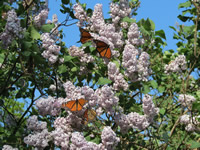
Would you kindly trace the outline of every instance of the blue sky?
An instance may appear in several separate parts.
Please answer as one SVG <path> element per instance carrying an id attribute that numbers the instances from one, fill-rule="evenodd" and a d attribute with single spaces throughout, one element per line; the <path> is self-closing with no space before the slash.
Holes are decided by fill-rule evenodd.
<path id="1" fill-rule="evenodd" d="M 176 50 L 176 40 L 173 40 L 173 30 L 168 27 L 171 26 L 175 26 L 177 21 L 178 22 L 182 24 L 180 20 L 177 17 L 181 12 L 178 8 L 179 3 L 185 2 L 187 0 L 141 0 L 141 4 L 139 9 L 138 10 L 138 15 L 134 18 L 138 21 L 143 18 L 145 19 L 149 18 L 154 21 L 156 28 L 155 30 L 159 30 L 163 29 L 165 31 L 167 39 L 167 44 L 168 44 L 165 48 L 165 50 L 172 49 Z M 63 28 L 65 36 L 63 40 L 66 44 L 67 47 L 74 45 L 80 45 L 79 43 L 75 43 L 80 39 L 79 35 L 80 35 L 78 28 L 76 25 L 72 25 L 74 26 L 67 27 L 60 27 L 60 29 Z M 66 15 L 59 12 L 60 8 L 61 0 L 59 0 L 55 1 L 55 0 L 51 1 L 49 0 L 49 6 L 50 10 L 49 15 L 49 19 L 51 19 L 53 14 L 57 13 L 59 22 L 61 22 L 65 19 Z M 99 3 L 103 4 L 103 7 L 104 17 L 107 18 L 109 17 L 108 10 L 109 12 L 109 5 L 110 1 L 108 0 L 80 0 L 81 3 L 85 3 L 87 4 L 87 8 L 94 8 L 95 4 Z M 68 23 L 76 22 L 75 21 L 75 20 L 71 22 Z"/>

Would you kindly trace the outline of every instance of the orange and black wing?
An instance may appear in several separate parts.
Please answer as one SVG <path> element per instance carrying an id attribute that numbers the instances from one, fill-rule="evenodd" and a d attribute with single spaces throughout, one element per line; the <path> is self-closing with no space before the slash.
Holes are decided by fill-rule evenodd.
<path id="1" fill-rule="evenodd" d="M 94 40 L 94 41 L 96 45 L 96 49 L 99 53 L 101 57 L 105 57 L 109 59 L 111 58 L 111 51 L 109 47 L 110 46 L 105 43 L 105 42 L 97 40 Z"/>
<path id="2" fill-rule="evenodd" d="M 95 110 L 91 109 L 86 109 L 84 113 L 84 116 L 85 122 L 84 122 L 86 125 L 88 121 L 91 121 L 95 119 L 96 115 L 96 114 Z"/>
<path id="3" fill-rule="evenodd" d="M 93 38 L 89 32 L 82 28 L 79 28 L 79 29 L 81 33 L 81 35 L 80 40 L 82 44 L 83 44 L 93 39 Z"/>
<path id="4" fill-rule="evenodd" d="M 84 99 L 81 99 L 77 100 L 76 112 L 77 111 L 79 111 L 83 108 L 84 104 L 88 101 Z"/>
<path id="5" fill-rule="evenodd" d="M 72 100 L 70 101 L 69 101 L 65 103 L 62 104 L 63 109 L 64 108 L 67 107 L 68 108 L 72 111 L 76 111 L 77 100 Z"/>

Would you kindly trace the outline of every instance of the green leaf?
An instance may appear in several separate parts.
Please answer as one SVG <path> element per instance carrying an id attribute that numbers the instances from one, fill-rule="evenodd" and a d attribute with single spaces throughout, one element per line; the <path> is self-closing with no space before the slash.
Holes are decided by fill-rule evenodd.
<path id="1" fill-rule="evenodd" d="M 192 146 L 190 148 L 192 149 L 196 148 L 200 148 L 200 143 L 192 140 L 191 140 L 186 144 L 190 144 Z"/>
<path id="2" fill-rule="evenodd" d="M 158 86 L 157 82 L 155 80 L 151 80 L 150 83 L 153 88 L 156 89 Z"/>
<path id="3" fill-rule="evenodd" d="M 145 85 L 143 86 L 144 90 L 143 88 L 143 93 L 146 94 L 150 92 L 150 89 L 148 85 Z"/>
<path id="4" fill-rule="evenodd" d="M 97 85 L 103 85 L 112 83 L 112 81 L 106 78 L 100 77 L 97 83 Z"/>
<path id="5" fill-rule="evenodd" d="M 163 132 L 162 138 L 164 139 L 165 143 L 167 143 L 169 138 L 168 133 L 166 131 L 164 134 Z"/>
<path id="6" fill-rule="evenodd" d="M 32 39 L 40 39 L 40 33 L 32 26 L 30 27 L 31 35 Z"/>
<path id="7" fill-rule="evenodd" d="M 64 62 L 68 62 L 74 57 L 71 56 L 64 56 Z"/>
<path id="8" fill-rule="evenodd" d="M 148 18 L 147 17 L 147 22 L 151 23 L 150 24 L 150 26 L 151 30 L 155 30 L 155 23 L 151 20 Z"/>
<path id="9" fill-rule="evenodd" d="M 56 26 L 53 24 L 46 24 L 41 27 L 42 32 L 48 32 L 48 33 Z"/>
<path id="10" fill-rule="evenodd" d="M 194 102 L 192 106 L 192 110 L 200 112 L 200 103 L 198 102 Z"/>
<path id="11" fill-rule="evenodd" d="M 165 87 L 161 86 L 159 86 L 158 89 L 159 92 L 162 93 L 165 91 Z"/>
<path id="12" fill-rule="evenodd" d="M 195 25 L 191 25 L 193 26 L 185 26 L 183 27 L 183 31 L 190 34 L 194 31 L 195 27 Z"/>
<path id="13" fill-rule="evenodd" d="M 166 38 L 164 30 L 159 30 L 155 32 L 155 35 L 157 35 L 161 37 L 166 40 Z"/>
<path id="14" fill-rule="evenodd" d="M 127 16 L 123 18 L 122 21 L 122 22 L 135 23 L 136 23 L 136 20 L 128 17 Z"/>
<path id="15" fill-rule="evenodd" d="M 63 4 L 67 5 L 68 3 L 69 5 L 70 0 L 61 0 Z"/>
<path id="16" fill-rule="evenodd" d="M 59 66 L 58 71 L 60 74 L 65 73 L 67 71 L 67 67 L 66 66 L 62 64 L 62 65 Z"/>
<path id="17" fill-rule="evenodd" d="M 0 63 L 3 63 L 5 56 L 4 54 L 0 54 Z"/>
<path id="18" fill-rule="evenodd" d="M 121 67 L 120 66 L 120 63 L 116 60 L 112 61 L 115 63 L 117 68 Z"/>
<path id="19" fill-rule="evenodd" d="M 76 72 L 78 70 L 77 67 L 73 67 L 71 70 L 72 72 Z"/>
<path id="20" fill-rule="evenodd" d="M 191 2 L 189 1 L 185 1 L 187 2 L 181 3 L 179 4 L 178 8 L 190 7 L 191 6 Z"/>
<path id="21" fill-rule="evenodd" d="M 30 57 L 31 53 L 30 51 L 26 51 L 22 53 L 23 55 L 28 57 L 29 55 Z"/>
<path id="22" fill-rule="evenodd" d="M 161 108 L 160 110 L 160 114 L 164 115 L 166 111 L 164 108 Z"/>

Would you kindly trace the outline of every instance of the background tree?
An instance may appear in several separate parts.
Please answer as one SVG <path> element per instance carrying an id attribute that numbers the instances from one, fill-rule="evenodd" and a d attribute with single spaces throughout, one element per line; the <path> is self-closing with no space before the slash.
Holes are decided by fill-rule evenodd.
<path id="1" fill-rule="evenodd" d="M 0 37 L 1 41 L 0 62 L 0 135 L 0 147 L 5 150 L 14 147 L 21 149 L 53 149 L 57 147 L 64 149 L 189 149 L 200 147 L 199 138 L 200 88 L 199 75 L 199 59 L 200 51 L 199 26 L 200 4 L 198 0 L 190 0 L 178 6 L 184 11 L 177 17 L 184 22 L 191 21 L 191 26 L 181 25 L 174 27 L 170 26 L 174 32 L 174 37 L 177 41 L 177 51 L 171 49 L 166 51 L 162 51 L 166 43 L 165 30 L 156 30 L 154 22 L 149 19 L 133 20 L 141 3 L 137 0 L 113 0 L 110 4 L 110 18 L 104 18 L 101 4 L 96 4 L 93 10 L 78 2 L 63 0 L 60 11 L 66 15 L 66 19 L 60 24 L 55 14 L 52 19 L 47 21 L 48 13 L 48 1 L 31 0 L 17 1 L 0 1 Z M 67 27 L 75 24 L 80 27 L 80 34 L 84 40 L 80 40 L 81 47 L 73 46 L 68 48 L 63 41 L 63 30 L 58 30 L 60 26 Z M 69 108 L 67 103 L 73 100 L 80 103 L 80 99 L 86 100 L 83 106 L 77 103 Z M 81 107 L 79 111 L 72 111 L 72 107 L 76 108 Z M 111 50 L 111 58 L 105 58 Z M 73 19 L 73 23 L 68 22 Z"/>

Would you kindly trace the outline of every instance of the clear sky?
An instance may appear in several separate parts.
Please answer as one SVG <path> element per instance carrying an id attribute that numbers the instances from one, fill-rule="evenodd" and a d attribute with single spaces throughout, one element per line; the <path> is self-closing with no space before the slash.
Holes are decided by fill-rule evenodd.
<path id="1" fill-rule="evenodd" d="M 185 2 L 187 0 L 141 0 L 141 4 L 139 9 L 138 10 L 138 15 L 134 18 L 138 21 L 143 18 L 145 19 L 149 18 L 154 21 L 156 28 L 155 30 L 159 30 L 163 29 L 165 31 L 167 39 L 167 44 L 168 44 L 165 48 L 165 50 L 172 49 L 176 50 L 176 40 L 173 40 L 173 30 L 168 26 L 175 26 L 177 22 L 181 23 L 181 22 L 177 17 L 181 12 L 178 8 L 179 3 Z M 78 28 L 76 25 L 72 25 L 74 26 L 66 27 L 59 27 L 64 29 L 65 36 L 64 38 L 64 42 L 65 42 L 67 47 L 68 47 L 72 45 L 80 45 L 79 43 L 75 43 L 80 39 L 79 35 L 80 35 Z M 50 10 L 49 15 L 49 19 L 51 19 L 52 15 L 56 13 L 58 17 L 59 22 L 61 22 L 65 19 L 66 15 L 59 12 L 60 8 L 61 0 L 57 0 L 57 1 L 53 0 L 49 0 L 49 6 Z M 108 10 L 109 12 L 109 5 L 110 1 L 108 0 L 80 0 L 81 3 L 85 3 L 87 4 L 87 8 L 94 8 L 95 4 L 99 3 L 103 4 L 103 9 L 104 17 L 107 18 L 109 17 Z M 69 23 L 75 22 L 75 20 L 70 22 Z"/>

